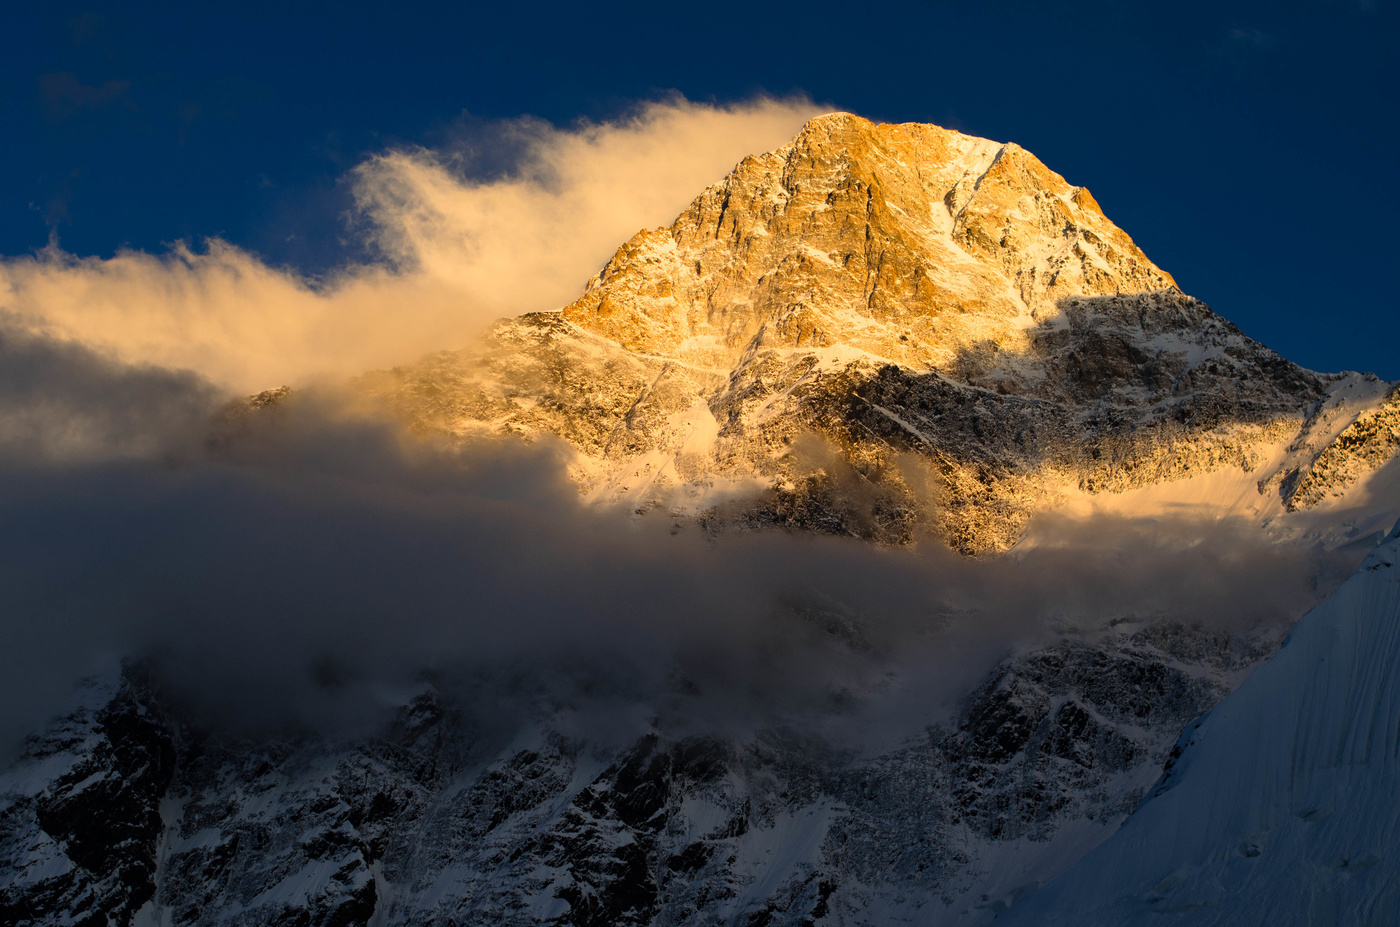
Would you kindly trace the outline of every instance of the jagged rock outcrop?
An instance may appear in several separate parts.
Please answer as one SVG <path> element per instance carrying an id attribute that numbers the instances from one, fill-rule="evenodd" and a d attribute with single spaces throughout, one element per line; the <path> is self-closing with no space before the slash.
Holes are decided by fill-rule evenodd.
<path id="1" fill-rule="evenodd" d="M 1288 474 L 1289 484 L 1285 490 L 1289 511 L 1315 507 L 1328 497 L 1340 497 L 1366 476 L 1393 459 L 1400 450 L 1400 386 L 1391 391 L 1383 403 L 1360 414 L 1304 468 Z"/>
<path id="2" fill-rule="evenodd" d="M 408 701 L 390 731 L 373 739 L 242 741 L 205 734 L 162 705 L 134 672 L 89 692 L 91 704 L 32 740 L 26 757 L 0 780 L 0 908 L 12 925 L 131 924 L 143 908 L 176 925 L 544 924 L 607 925 L 886 923 L 894 915 L 933 923 L 984 920 L 1002 896 L 1048 870 L 1002 872 L 998 854 L 1082 838 L 1084 827 L 1106 835 L 1149 787 L 1182 726 L 1215 703 L 1271 646 L 1177 624 L 1118 634 L 1095 648 L 1071 640 L 1011 657 L 994 671 L 947 723 L 876 757 L 864 756 L 810 733 L 775 728 L 741 739 L 651 730 L 612 745 L 561 733 L 547 713 L 505 741 L 474 727 L 432 688 Z"/>
<path id="3" fill-rule="evenodd" d="M 154 898 L 164 829 L 161 807 L 176 767 L 177 749 L 170 723 L 155 709 L 148 686 L 136 673 L 120 683 L 88 689 L 80 707 L 29 744 L 24 772 L 8 776 L 0 816 L 0 920 L 7 924 L 70 924 L 82 927 L 131 923 L 135 913 Z"/>
<path id="4" fill-rule="evenodd" d="M 906 543 L 927 527 L 968 554 L 1005 549 L 1018 539 L 1030 515 L 1055 504 L 1067 486 L 1088 492 L 1118 491 L 1232 466 L 1252 471 L 1304 428 L 1339 382 L 1282 359 L 1179 290 L 1103 213 L 1085 188 L 1071 186 L 1027 152 L 929 125 L 876 125 L 845 113 L 814 119 L 782 150 L 744 159 L 726 179 L 702 193 L 670 228 L 642 231 L 618 250 L 577 301 L 555 314 L 535 314 L 502 323 L 477 347 L 366 377 L 360 385 L 421 429 L 463 436 L 484 432 L 559 435 L 579 452 L 572 472 L 590 498 L 700 517 L 711 530 L 776 525 Z M 1389 458 L 1395 445 L 1356 434 L 1367 451 L 1338 451 L 1358 473 Z M 1318 481 L 1338 469 L 1330 456 L 1319 460 Z"/>

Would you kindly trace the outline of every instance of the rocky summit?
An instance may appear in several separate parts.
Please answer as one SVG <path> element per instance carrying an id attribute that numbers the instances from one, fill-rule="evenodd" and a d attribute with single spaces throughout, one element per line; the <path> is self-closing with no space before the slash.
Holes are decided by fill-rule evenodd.
<path id="1" fill-rule="evenodd" d="M 786 148 L 746 158 L 665 228 L 644 230 L 622 245 L 570 306 L 499 322 L 478 344 L 358 378 L 354 390 L 422 435 L 460 443 L 501 434 L 560 441 L 583 499 L 713 536 L 775 529 L 852 536 L 880 545 L 944 544 L 971 557 L 1016 556 L 1036 516 L 1046 512 L 1191 513 L 1248 520 L 1263 538 L 1360 560 L 1400 510 L 1400 390 L 1370 375 L 1314 373 L 1285 360 L 1179 289 L 1096 204 L 1025 150 L 926 125 L 878 125 L 845 113 L 812 119 Z M 199 724 L 171 702 L 138 661 L 90 681 L 67 714 L 30 739 L 20 760 L 0 777 L 0 922 L 18 925 L 233 925 L 343 927 L 552 924 L 574 927 L 985 924 L 1109 838 L 1183 752 L 1179 737 L 1277 649 L 1281 628 L 1213 630 L 1188 615 L 1123 616 L 1093 627 L 1074 626 L 1012 650 L 949 709 L 920 720 L 917 736 L 878 752 L 846 748 L 796 724 L 743 731 L 671 729 L 649 718 L 593 732 L 555 704 L 503 731 L 432 682 L 405 697 L 389 730 L 359 739 L 297 733 L 251 739 Z M 286 391 L 267 391 L 215 423 L 212 449 L 237 444 L 256 417 L 286 401 Z"/>

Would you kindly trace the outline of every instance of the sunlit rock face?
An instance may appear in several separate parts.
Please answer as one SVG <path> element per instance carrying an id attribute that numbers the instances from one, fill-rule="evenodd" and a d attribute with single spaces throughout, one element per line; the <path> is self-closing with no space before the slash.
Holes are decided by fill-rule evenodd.
<path id="1" fill-rule="evenodd" d="M 699 519 L 712 531 L 779 525 L 905 544 L 927 529 L 967 554 L 1002 550 L 1019 540 L 1031 515 L 1061 502 L 1065 491 L 1114 492 L 1231 467 L 1258 473 L 1259 482 L 1295 507 L 1384 463 L 1396 450 L 1389 430 L 1307 479 L 1318 446 L 1278 464 L 1273 451 L 1300 436 L 1338 381 L 1288 363 L 1182 292 L 1103 213 L 1086 189 L 1072 186 L 1024 150 L 925 125 L 876 125 L 845 113 L 813 119 L 787 148 L 743 160 L 727 178 L 702 193 L 670 228 L 641 231 L 618 250 L 574 304 L 500 323 L 482 345 L 365 378 L 361 383 L 423 430 L 465 435 L 493 432 L 560 436 L 577 451 L 572 473 L 590 499 Z M 1375 396 L 1338 407 L 1353 419 L 1381 401 Z"/>
<path id="2" fill-rule="evenodd" d="M 1087 192 L 1071 186 L 1018 146 L 1002 146 L 929 125 L 880 126 L 839 113 L 812 121 L 787 149 L 744 160 L 724 181 L 703 193 L 670 229 L 641 232 L 620 249 L 579 300 L 562 311 L 566 320 L 634 351 L 728 371 L 757 349 L 846 346 L 904 366 L 950 368 L 961 353 L 981 345 L 1024 354 L 1028 346 L 1025 319 L 1050 312 L 1063 297 L 1157 290 L 1174 286 L 1102 213 Z"/>
<path id="3" fill-rule="evenodd" d="M 1312 508 L 1329 499 L 1342 497 L 1360 481 L 1395 457 L 1400 448 L 1400 387 L 1395 387 L 1380 404 L 1361 413 L 1315 456 L 1295 470 L 1282 472 L 1283 493 L 1290 511 Z M 1314 413 L 1308 424 L 1323 417 L 1328 410 L 1325 406 Z"/>

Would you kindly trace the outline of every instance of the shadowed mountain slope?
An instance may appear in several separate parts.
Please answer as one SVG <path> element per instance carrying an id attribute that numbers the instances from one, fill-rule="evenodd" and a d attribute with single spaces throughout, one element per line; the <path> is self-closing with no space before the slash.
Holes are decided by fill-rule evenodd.
<path id="1" fill-rule="evenodd" d="M 1009 913 L 1006 922 L 1040 927 L 1149 924 L 1233 925 L 1242 923 L 1391 924 L 1400 916 L 1400 866 L 1393 848 L 1400 831 L 1400 689 L 1400 531 L 1400 526 L 1333 597 L 1300 621 L 1278 654 L 1210 712 L 1187 728 L 1150 796 L 1111 839 Z"/>

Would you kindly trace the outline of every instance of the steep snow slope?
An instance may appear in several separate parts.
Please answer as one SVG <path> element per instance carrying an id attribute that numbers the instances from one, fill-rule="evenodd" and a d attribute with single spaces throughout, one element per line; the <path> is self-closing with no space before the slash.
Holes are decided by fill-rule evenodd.
<path id="1" fill-rule="evenodd" d="M 1335 595 L 1300 621 L 1279 653 L 1204 717 L 1186 730 L 1158 786 L 1115 836 L 1005 915 L 1006 924 L 1063 925 L 1187 924 L 1394 924 L 1400 921 L 1400 625 L 1400 530 L 1400 525 Z"/>

